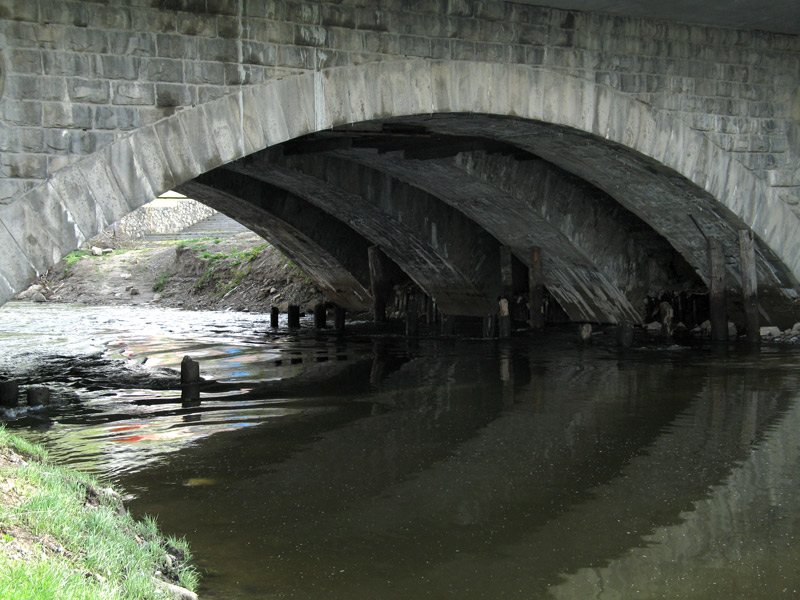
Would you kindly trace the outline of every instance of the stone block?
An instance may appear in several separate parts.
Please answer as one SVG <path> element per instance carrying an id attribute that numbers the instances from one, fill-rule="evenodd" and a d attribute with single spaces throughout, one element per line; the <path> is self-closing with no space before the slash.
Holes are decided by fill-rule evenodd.
<path id="1" fill-rule="evenodd" d="M 8 69 L 17 73 L 41 74 L 44 72 L 42 51 L 38 49 L 18 48 L 7 48 Z M 0 64 L 3 64 L 1 58 Z"/>
<path id="2" fill-rule="evenodd" d="M 39 21 L 44 24 L 64 24 L 82 28 L 87 27 L 89 23 L 88 12 L 88 8 L 85 3 L 56 0 L 42 0 L 39 2 L 40 8 Z"/>
<path id="3" fill-rule="evenodd" d="M 47 177 L 47 159 L 46 155 L 40 154 L 16 153 L 3 153 L 0 157 L 0 177 L 8 178 L 31 179 L 43 179 Z"/>
<path id="4" fill-rule="evenodd" d="M 17 21 L 22 21 L 37 22 L 39 19 L 38 3 L 30 2 L 30 0 L 6 0 L 3 4 L 2 10 L 0 10 L 0 16 L 5 19 Z"/>
<path id="5" fill-rule="evenodd" d="M 82 174 L 96 203 L 95 212 L 106 224 L 114 223 L 131 211 L 131 204 L 128 198 L 124 197 L 121 189 L 118 184 L 115 176 L 117 169 L 116 164 L 112 167 L 107 158 L 110 148 L 105 151 L 97 153 L 83 161 L 77 167 Z"/>
<path id="6" fill-rule="evenodd" d="M 57 127 L 87 129 L 93 127 L 93 116 L 92 107 L 85 105 L 81 105 L 63 102 L 46 102 L 42 104 L 42 125 L 45 127 Z"/>
<path id="7" fill-rule="evenodd" d="M 177 31 L 177 14 L 175 13 L 160 9 L 153 9 L 142 7 L 130 7 L 133 30 L 139 31 L 152 32 L 160 33 L 158 32 L 168 33 Z"/>
<path id="8" fill-rule="evenodd" d="M 183 62 L 175 59 L 162 59 L 142 58 L 140 68 L 140 78 L 144 81 L 150 81 L 158 83 L 179 83 L 183 81 Z"/>
<path id="9" fill-rule="evenodd" d="M 158 34 L 156 37 L 156 55 L 161 58 L 182 59 L 195 59 L 198 54 L 198 44 L 202 43 L 198 38 L 190 37 L 185 35 L 169 34 Z"/>
<path id="10" fill-rule="evenodd" d="M 217 36 L 221 38 L 230 39 L 234 40 L 239 39 L 242 35 L 240 19 L 237 17 L 227 17 L 221 16 L 217 18 Z"/>
<path id="11" fill-rule="evenodd" d="M 299 46 L 308 46 L 321 47 L 326 45 L 327 37 L 327 30 L 323 27 L 319 26 L 299 25 L 294 28 L 294 36 L 293 43 Z"/>
<path id="12" fill-rule="evenodd" d="M 195 177 L 202 172 L 192 153 L 191 146 L 191 140 L 184 128 L 183 121 L 174 118 L 163 120 L 154 124 L 153 128 L 157 136 L 170 170 L 175 180 L 178 185 Z"/>
<path id="13" fill-rule="evenodd" d="M 201 14 L 187 14 L 183 13 L 177 21 L 177 31 L 183 35 L 213 38 L 217 35 L 216 26 L 216 20 L 205 15 Z"/>
<path id="14" fill-rule="evenodd" d="M 88 26 L 108 30 L 127 30 L 131 28 L 132 22 L 131 8 L 120 6 L 104 6 L 100 4 L 93 4 L 88 12 Z"/>
<path id="15" fill-rule="evenodd" d="M 206 40 L 199 44 L 198 50 L 197 59 L 205 61 L 231 62 L 236 63 L 239 59 L 239 51 L 237 42 L 234 40 L 217 38 Z"/>
<path id="16" fill-rule="evenodd" d="M 240 0 L 206 0 L 205 6 L 204 10 L 211 14 L 235 16 L 239 14 L 241 9 L 241 4 Z"/>
<path id="17" fill-rule="evenodd" d="M 107 104 L 110 99 L 110 94 L 109 83 L 103 80 L 74 78 L 69 80 L 68 84 L 69 92 L 69 97 L 73 102 L 103 104 Z"/>
<path id="18" fill-rule="evenodd" d="M 181 123 L 187 138 L 190 142 L 189 148 L 200 173 L 203 173 L 221 164 L 213 139 L 209 121 L 204 104 L 193 109 L 180 112 L 175 118 Z"/>
<path id="19" fill-rule="evenodd" d="M 114 82 L 112 88 L 112 103 L 116 105 L 153 105 L 155 102 L 155 85 L 150 83 L 118 82 Z"/>
<path id="20" fill-rule="evenodd" d="M 246 64 L 254 64 L 258 65 L 271 66 L 275 65 L 277 58 L 277 49 L 275 45 L 271 44 L 246 41 L 242 43 L 242 62 Z"/>
<path id="21" fill-rule="evenodd" d="M 92 57 L 92 69 L 94 75 L 103 78 L 113 80 L 122 80 L 135 81 L 139 79 L 141 63 L 144 59 L 137 56 L 119 56 L 104 55 Z"/>
<path id="22" fill-rule="evenodd" d="M 95 109 L 94 116 L 94 127 L 103 130 L 116 130 L 127 131 L 132 130 L 140 125 L 137 109 L 133 108 L 121 106 L 100 106 Z"/>
<path id="23" fill-rule="evenodd" d="M 155 88 L 156 94 L 156 106 L 163 107 L 175 107 L 188 106 L 196 103 L 196 90 L 192 87 L 181 84 L 156 84 Z"/>
<path id="24" fill-rule="evenodd" d="M 0 118 L 6 125 L 23 126 L 41 126 L 43 117 L 43 103 L 36 101 L 5 99 L 0 105 Z"/>
<path id="25" fill-rule="evenodd" d="M 62 101 L 67 100 L 67 86 L 64 79 L 60 77 L 44 77 L 39 75 L 17 74 L 12 74 L 5 79 L 4 97 L 11 99 L 28 100 L 49 100 Z"/>
<path id="26" fill-rule="evenodd" d="M 80 231 L 76 226 L 71 214 L 61 200 L 60 196 L 51 185 L 45 184 L 37 187 L 26 195 L 24 203 L 26 207 L 30 212 L 25 218 L 35 218 L 38 225 L 42 227 L 53 241 L 57 252 L 53 252 L 48 258 L 52 261 L 51 265 L 56 263 L 63 255 L 78 247 L 84 240 Z"/>
<path id="27" fill-rule="evenodd" d="M 132 137 L 120 139 L 102 152 L 103 158 L 108 165 L 114 165 L 112 173 L 126 205 L 127 209 L 125 214 L 158 196 L 162 192 L 157 192 L 151 187 L 149 179 L 145 174 L 138 161 L 138 153 L 133 144 Z"/>
<path id="28" fill-rule="evenodd" d="M 30 180 L 0 179 L 0 205 L 7 204 L 22 196 L 35 186 L 41 182 Z"/>
<path id="29" fill-rule="evenodd" d="M 185 78 L 185 82 L 189 84 L 206 84 L 223 85 L 225 81 L 225 67 L 223 63 L 206 61 L 202 62 L 198 61 L 186 61 Z"/>

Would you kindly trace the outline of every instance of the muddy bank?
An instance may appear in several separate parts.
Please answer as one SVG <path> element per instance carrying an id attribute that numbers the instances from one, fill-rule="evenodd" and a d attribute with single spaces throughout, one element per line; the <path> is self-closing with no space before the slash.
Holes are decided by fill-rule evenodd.
<path id="1" fill-rule="evenodd" d="M 322 300 L 322 295 L 306 275 L 279 251 L 255 234 L 244 232 L 224 239 L 208 237 L 176 241 L 138 241 L 111 235 L 98 239 L 64 258 L 33 286 L 20 295 L 20 299 L 93 305 L 153 304 L 195 310 L 233 310 L 253 312 L 268 312 L 272 306 L 278 306 L 284 312 L 289 304 L 295 304 L 304 309 Z"/>

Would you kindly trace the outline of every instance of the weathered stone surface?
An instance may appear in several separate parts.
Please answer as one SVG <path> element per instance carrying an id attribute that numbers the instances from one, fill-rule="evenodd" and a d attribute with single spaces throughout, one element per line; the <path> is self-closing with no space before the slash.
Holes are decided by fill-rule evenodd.
<path id="1" fill-rule="evenodd" d="M 129 205 L 147 201 L 139 197 L 265 147 L 305 134 L 367 120 L 451 112 L 463 115 L 483 113 L 548 123 L 537 134 L 505 138 L 588 180 L 645 220 L 702 274 L 705 264 L 687 206 L 698 207 L 693 215 L 707 234 L 748 226 L 763 243 L 759 276 L 772 291 L 763 298 L 769 310 L 787 300 L 800 281 L 800 181 L 797 177 L 796 101 L 800 47 L 793 36 L 744 31 L 518 5 L 388 1 L 377 8 L 361 3 L 204 2 L 160 5 L 125 2 L 115 7 L 46 1 L 35 3 L 8 1 L 0 12 L 0 118 L 7 129 L 0 129 L 0 203 L 6 203 L 51 178 L 60 195 L 75 187 L 62 181 L 78 160 L 105 151 L 116 136 L 132 135 L 109 155 L 121 173 L 116 186 Z M 68 199 L 84 227 L 116 214 L 97 193 Z M 167 139 L 191 142 L 177 159 L 157 147 Z M 472 121 L 473 134 L 491 138 L 501 134 L 488 121 Z M 159 123 L 156 145 L 142 128 Z M 96 210 L 74 207 L 93 200 L 105 206 Z"/>

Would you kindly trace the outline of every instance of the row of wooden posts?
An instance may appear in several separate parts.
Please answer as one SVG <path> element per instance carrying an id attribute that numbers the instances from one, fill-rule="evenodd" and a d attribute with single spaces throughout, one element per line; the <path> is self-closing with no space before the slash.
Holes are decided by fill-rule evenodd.
<path id="1" fill-rule="evenodd" d="M 20 395 L 19 382 L 15 380 L 7 380 L 5 381 L 0 381 L 0 407 L 9 408 L 15 408 L 19 406 Z M 51 395 L 50 389 L 44 386 L 30 386 L 25 390 L 26 401 L 29 406 L 41 406 L 49 404 Z"/>
<path id="2" fill-rule="evenodd" d="M 712 341 L 723 342 L 728 340 L 728 328 L 725 257 L 722 242 L 712 237 L 708 237 L 700 230 L 707 242 L 708 261 L 709 303 Z M 739 234 L 743 300 L 748 341 L 754 344 L 760 343 L 755 252 L 753 231 L 740 229 Z M 511 248 L 503 246 L 500 253 L 501 279 L 503 294 L 499 301 L 497 313 L 486 315 L 483 320 L 483 336 L 487 338 L 509 337 L 511 332 L 511 318 L 509 300 L 513 297 L 512 260 Z M 375 321 L 385 321 L 388 300 L 392 287 L 393 264 L 378 247 L 374 246 L 368 250 L 369 268 Z M 540 247 L 531 247 L 528 264 L 530 320 L 529 324 L 532 330 L 544 328 L 545 309 L 544 304 L 544 286 L 542 264 L 542 251 Z M 407 335 L 414 336 L 418 334 L 418 311 L 408 307 L 405 313 Z M 619 324 L 619 343 L 623 346 L 631 346 L 633 337 L 633 323 L 623 322 Z M 326 328 L 326 311 L 323 303 L 315 305 L 314 314 L 315 328 Z M 288 310 L 288 326 L 295 329 L 300 326 L 300 307 L 289 305 Z M 441 329 L 444 335 L 453 334 L 455 317 L 451 315 L 442 315 Z M 336 306 L 334 330 L 341 331 L 345 327 L 345 309 Z M 273 306 L 270 321 L 271 327 L 278 328 L 279 309 Z"/>

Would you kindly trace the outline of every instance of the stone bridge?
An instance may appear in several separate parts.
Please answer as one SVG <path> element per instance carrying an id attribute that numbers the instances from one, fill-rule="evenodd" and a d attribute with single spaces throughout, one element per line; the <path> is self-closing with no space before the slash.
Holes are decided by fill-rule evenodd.
<path id="1" fill-rule="evenodd" d="M 800 17 L 792 2 L 780 9 L 751 5 L 758 15 L 778 17 L 756 29 L 714 13 L 709 24 L 687 24 L 648 15 L 592 13 L 590 1 L 573 3 L 580 11 L 493 0 L 341 0 L 326 2 L 283 0 L 0 0 L 0 303 L 7 301 L 79 244 L 164 191 L 177 189 L 239 220 L 290 255 L 335 303 L 350 309 L 371 308 L 384 282 L 431 300 L 444 315 L 487 315 L 504 295 L 523 313 L 542 277 L 547 319 L 599 322 L 649 321 L 653 305 L 666 298 L 681 308 L 707 295 L 710 274 L 708 240 L 718 240 L 724 251 L 729 313 L 735 321 L 742 309 L 739 230 L 752 231 L 756 241 L 756 273 L 762 322 L 784 326 L 800 319 Z"/>

